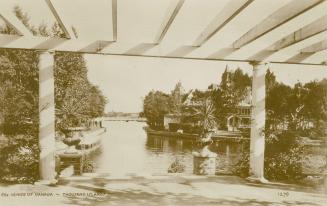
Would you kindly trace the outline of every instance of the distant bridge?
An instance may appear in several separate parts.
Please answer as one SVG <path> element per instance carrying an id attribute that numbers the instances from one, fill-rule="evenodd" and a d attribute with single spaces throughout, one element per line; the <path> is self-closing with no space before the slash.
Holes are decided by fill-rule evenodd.
<path id="1" fill-rule="evenodd" d="M 104 117 L 103 120 L 106 121 L 123 121 L 127 122 L 131 121 L 142 122 L 146 122 L 146 118 L 132 117 Z"/>

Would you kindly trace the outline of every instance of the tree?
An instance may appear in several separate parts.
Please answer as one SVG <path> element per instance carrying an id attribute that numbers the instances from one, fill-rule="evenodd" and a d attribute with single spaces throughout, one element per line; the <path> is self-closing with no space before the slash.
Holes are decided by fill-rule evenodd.
<path id="1" fill-rule="evenodd" d="M 84 122 L 92 118 L 98 117 L 103 115 L 106 101 L 101 92 L 98 88 L 90 83 L 87 77 L 87 68 L 83 56 L 79 54 L 66 53 L 62 52 L 60 53 L 56 53 L 55 57 L 56 65 L 54 74 L 55 78 L 55 95 L 56 117 L 56 130 L 64 134 L 68 127 L 79 126 Z"/>
<path id="2" fill-rule="evenodd" d="M 251 87 L 251 79 L 248 75 L 243 73 L 243 71 L 239 68 L 234 71 L 235 72 L 229 71 L 227 67 L 222 75 L 222 79 L 219 86 L 219 89 L 212 92 L 212 97 L 215 107 L 215 115 L 217 119 L 217 123 L 218 123 L 221 129 L 226 129 L 226 121 L 228 116 L 236 112 L 237 106 L 246 96 L 249 87 Z"/>
<path id="3" fill-rule="evenodd" d="M 169 95 L 166 94 L 160 91 L 152 91 L 148 93 L 148 95 L 144 98 L 143 105 L 143 113 L 146 118 L 149 125 L 153 128 L 159 128 L 163 127 L 164 115 L 169 113 L 170 109 L 169 108 Z"/>
<path id="4" fill-rule="evenodd" d="M 202 132 L 208 132 L 208 131 L 216 128 L 216 116 L 215 118 L 214 111 L 215 111 L 214 106 L 210 98 L 206 98 L 206 99 L 202 101 L 200 106 L 196 108 L 195 107 L 195 112 L 194 116 L 199 120 L 201 128 L 202 128 Z"/>
<path id="5" fill-rule="evenodd" d="M 327 121 L 327 88 L 324 84 L 325 79 L 324 81 L 318 82 L 314 81 L 306 84 L 304 86 L 304 91 L 306 91 L 306 93 L 303 98 L 304 107 L 303 108 L 303 113 L 306 117 L 306 119 L 312 120 L 315 122 L 317 130 L 319 130 L 321 126 L 321 121 Z"/>
<path id="6" fill-rule="evenodd" d="M 274 86 L 274 87 L 270 88 L 267 94 L 266 99 L 266 109 L 267 113 L 266 128 L 276 129 L 277 125 L 287 123 L 287 120 L 291 113 L 291 109 L 289 105 L 289 100 L 290 100 L 289 96 L 292 92 L 292 88 L 286 85 L 279 83 Z"/>
<path id="7" fill-rule="evenodd" d="M 170 112 L 176 114 L 180 114 L 182 109 L 182 102 L 184 91 L 184 90 L 182 86 L 181 82 L 178 82 L 175 86 L 174 90 L 171 91 L 170 98 Z"/>
<path id="8" fill-rule="evenodd" d="M 38 179 L 38 162 L 39 158 L 38 137 L 39 122 L 38 105 L 39 94 L 38 65 L 38 52 L 30 50 L 20 50 L 0 49 L 0 134 L 4 134 L 7 140 L 5 144 L 1 145 L 0 154 L 0 180 L 12 182 L 33 182 Z M 56 122 L 56 128 L 60 130 L 73 125 L 78 125 L 82 119 L 90 119 L 103 114 L 105 103 L 105 99 L 98 88 L 92 85 L 87 78 L 87 71 L 83 56 L 79 54 L 63 53 L 56 53 L 55 78 Z M 28 15 L 22 11 L 19 7 L 14 7 L 14 13 L 29 30 L 35 35 L 65 37 L 58 24 L 54 24 L 50 31 L 46 25 L 42 25 L 35 27 L 30 23 Z M 0 28 L 0 32 L 11 34 L 18 34 L 15 30 L 8 25 Z"/>
<path id="9" fill-rule="evenodd" d="M 38 55 L 36 51 L 19 50 L 1 49 L 0 54 L 0 133 L 6 137 L 6 143 L 1 145 L 0 156 L 0 168 L 1 166 L 0 177 L 1 181 L 12 182 L 32 182 L 38 179 L 38 159 L 39 154 L 38 141 L 38 127 L 39 123 L 38 116 Z M 18 7 L 15 7 L 14 11 L 17 17 L 26 25 L 30 28 L 28 16 L 22 13 Z M 8 25 L 0 28 L 1 33 L 16 34 L 18 33 Z"/>

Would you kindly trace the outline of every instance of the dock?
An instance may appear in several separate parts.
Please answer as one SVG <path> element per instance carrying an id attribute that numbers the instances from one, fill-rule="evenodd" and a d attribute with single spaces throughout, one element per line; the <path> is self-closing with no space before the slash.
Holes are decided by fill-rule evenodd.
<path id="1" fill-rule="evenodd" d="M 199 135 L 197 134 L 184 133 L 167 131 L 159 131 L 151 129 L 147 127 L 144 127 L 144 129 L 147 133 L 148 135 L 157 136 L 167 137 L 174 138 L 179 138 L 184 139 L 195 140 L 199 139 Z M 234 142 L 241 141 L 249 141 L 249 138 L 241 132 L 240 132 L 219 131 L 218 132 L 212 135 L 212 140 L 215 141 L 236 141 Z"/>

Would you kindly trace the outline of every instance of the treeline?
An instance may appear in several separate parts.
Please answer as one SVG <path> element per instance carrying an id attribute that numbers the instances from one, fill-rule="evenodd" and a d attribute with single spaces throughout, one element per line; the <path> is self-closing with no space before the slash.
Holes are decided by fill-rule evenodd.
<path id="1" fill-rule="evenodd" d="M 180 82 L 176 84 L 175 88 L 168 94 L 161 91 L 150 91 L 145 97 L 143 103 L 143 111 L 141 115 L 147 118 L 149 126 L 162 128 L 164 116 L 169 113 L 181 115 L 183 121 L 189 120 L 195 122 L 196 118 L 192 120 L 192 110 L 190 107 L 196 107 L 197 103 L 209 98 L 212 102 L 214 106 L 214 114 L 216 118 L 217 128 L 225 131 L 228 116 L 237 112 L 238 104 L 250 95 L 251 96 L 252 77 L 245 73 L 239 68 L 234 71 L 225 70 L 222 75 L 220 83 L 216 85 L 209 85 L 206 91 L 193 90 L 185 92 Z M 291 130 L 301 132 L 305 135 L 316 138 L 324 135 L 327 121 L 327 79 L 320 81 L 312 81 L 305 84 L 297 83 L 292 87 L 276 81 L 276 76 L 269 69 L 266 74 L 266 131 L 285 130 Z M 193 105 L 187 106 L 185 101 L 189 96 L 192 91 L 191 101 Z"/>
<path id="2" fill-rule="evenodd" d="M 298 83 L 293 86 L 289 86 L 277 81 L 274 73 L 268 70 L 266 74 L 266 119 L 265 138 L 266 142 L 265 157 L 265 177 L 270 180 L 285 181 L 298 181 L 306 176 L 302 171 L 303 165 L 306 156 L 302 136 L 316 139 L 319 138 L 326 138 L 327 118 L 327 78 L 320 81 L 313 81 L 304 84 Z M 156 129 L 163 129 L 163 120 L 165 115 L 169 113 L 176 114 L 181 117 L 181 123 L 197 123 L 199 119 L 197 115 L 198 107 L 209 98 L 213 105 L 213 113 L 218 129 L 222 130 L 226 129 L 227 117 L 237 112 L 237 105 L 246 98 L 251 90 L 251 86 L 252 78 L 238 69 L 234 71 L 229 71 L 226 69 L 222 75 L 221 82 L 217 85 L 210 85 L 206 91 L 192 90 L 191 105 L 189 101 L 191 91 L 183 93 L 179 82 L 175 87 L 175 89 L 168 94 L 160 91 L 151 91 L 144 99 L 143 110 L 142 115 L 147 118 L 149 126 Z M 246 177 L 249 176 L 249 144 L 245 144 L 243 152 L 240 156 L 240 160 L 233 168 L 233 174 Z"/>
<path id="3" fill-rule="evenodd" d="M 308 136 L 312 138 L 317 138 L 325 135 L 327 126 L 327 78 L 320 81 L 312 81 L 305 84 L 297 83 L 292 87 L 276 81 L 276 78 L 274 74 L 268 70 L 266 77 L 266 91 L 267 95 L 266 100 L 266 112 L 267 116 L 266 125 L 266 130 L 290 130 L 299 132 L 301 135 Z"/>
<path id="4" fill-rule="evenodd" d="M 143 101 L 143 110 L 140 114 L 140 117 L 145 117 L 149 126 L 153 128 L 162 129 L 164 121 L 164 115 L 170 113 L 181 114 L 182 110 L 182 103 L 186 96 L 183 92 L 182 93 L 183 89 L 181 84 L 179 81 L 169 95 L 165 93 L 160 91 L 150 91 L 145 97 Z"/>
<path id="5" fill-rule="evenodd" d="M 38 52 L 30 50 L 20 50 L 0 49 L 0 137 L 4 138 L 3 145 L 0 145 L 0 180 L 3 182 L 33 182 L 38 179 L 38 167 L 39 153 L 38 140 L 39 118 L 38 108 L 39 92 L 38 65 Z M 95 117 L 102 116 L 106 102 L 106 100 L 99 89 L 90 83 L 87 77 L 87 70 L 84 58 L 81 54 L 63 53 L 56 52 L 54 73 L 55 79 L 55 98 L 56 120 L 56 130 L 59 134 L 65 131 L 69 127 L 74 126 L 78 126 L 83 122 Z M 15 7 L 14 11 L 16 15 L 22 22 L 35 35 L 63 37 L 65 36 L 56 22 L 50 29 L 45 24 L 38 27 L 31 25 L 28 15 L 22 11 L 19 7 Z M 15 34 L 16 32 L 8 24 L 0 28 L 0 33 Z"/>
<path id="6" fill-rule="evenodd" d="M 56 119 L 56 132 L 64 132 L 69 127 L 79 126 L 93 118 L 103 116 L 106 103 L 106 100 L 97 86 L 92 85 L 87 78 L 87 70 L 84 58 L 81 54 L 67 53 L 56 53 L 55 58 L 56 66 L 54 71 L 55 85 L 55 97 Z"/>
<path id="7" fill-rule="evenodd" d="M 150 127 L 162 128 L 163 126 L 164 115 L 168 114 L 168 113 L 180 115 L 182 123 L 195 125 L 199 121 L 197 112 L 208 98 L 213 105 L 213 111 L 215 118 L 216 116 L 217 127 L 221 129 L 226 129 L 226 122 L 228 115 L 236 112 L 237 104 L 246 97 L 247 92 L 251 85 L 251 78 L 239 68 L 233 72 L 232 72 L 227 69 L 223 72 L 220 84 L 215 89 L 215 85 L 209 85 L 207 91 L 201 91 L 196 89 L 185 92 L 180 82 L 176 84 L 175 88 L 168 94 L 161 91 L 150 91 L 145 97 L 143 103 L 143 110 L 142 115 L 147 118 Z M 185 101 L 188 101 L 187 105 Z"/>
<path id="8" fill-rule="evenodd" d="M 133 113 L 119 112 L 111 111 L 113 112 L 109 112 L 105 114 L 104 113 L 104 117 L 138 117 L 139 115 L 139 113 Z"/>

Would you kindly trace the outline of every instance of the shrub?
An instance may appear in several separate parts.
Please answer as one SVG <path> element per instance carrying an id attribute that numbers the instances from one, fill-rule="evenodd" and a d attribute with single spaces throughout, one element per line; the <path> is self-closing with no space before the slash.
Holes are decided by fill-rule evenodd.
<path id="1" fill-rule="evenodd" d="M 11 138 L 15 140 L 8 141 L 1 149 L 0 152 L 0 167 L 2 168 L 0 171 L 0 178 L 2 182 L 15 183 L 32 183 L 39 179 L 38 167 L 39 151 L 38 144 L 34 141 L 29 143 L 28 139 L 33 138 L 26 135 L 21 135 Z"/>
<path id="2" fill-rule="evenodd" d="M 304 156 L 303 153 L 304 148 L 302 144 L 298 140 L 298 134 L 295 132 L 289 131 L 285 131 L 281 133 L 276 135 L 271 133 L 267 138 L 266 142 L 265 161 L 265 173 L 267 178 L 273 180 L 287 180 L 292 181 L 300 179 L 304 177 L 302 169 L 302 164 Z"/>
<path id="3" fill-rule="evenodd" d="M 185 166 L 186 165 L 182 164 L 180 160 L 176 158 L 173 163 L 169 166 L 168 171 L 168 173 L 181 173 L 185 171 Z"/>
<path id="4" fill-rule="evenodd" d="M 83 172 L 88 173 L 92 173 L 94 171 L 95 163 L 91 160 L 88 158 L 86 158 L 83 165 Z"/>
<path id="5" fill-rule="evenodd" d="M 169 125 L 169 131 L 171 132 L 175 132 L 180 128 L 180 124 L 178 123 L 171 123 L 167 124 Z"/>
<path id="6" fill-rule="evenodd" d="M 247 149 L 247 151 L 242 153 L 241 156 L 240 160 L 235 164 L 232 170 L 232 173 L 235 175 L 242 177 L 248 177 L 249 175 L 249 169 L 250 169 L 249 165 L 249 161 L 250 155 L 249 157 L 249 152 Z"/>
<path id="7" fill-rule="evenodd" d="M 295 132 L 285 131 L 278 134 L 268 134 L 266 139 L 265 156 L 265 177 L 270 180 L 289 181 L 295 181 L 305 177 L 302 170 L 302 164 L 304 156 L 303 153 L 303 147 L 297 139 L 297 135 Z M 242 154 L 240 160 L 235 164 L 233 172 L 236 175 L 243 177 L 249 176 L 249 148 L 246 148 Z"/>

